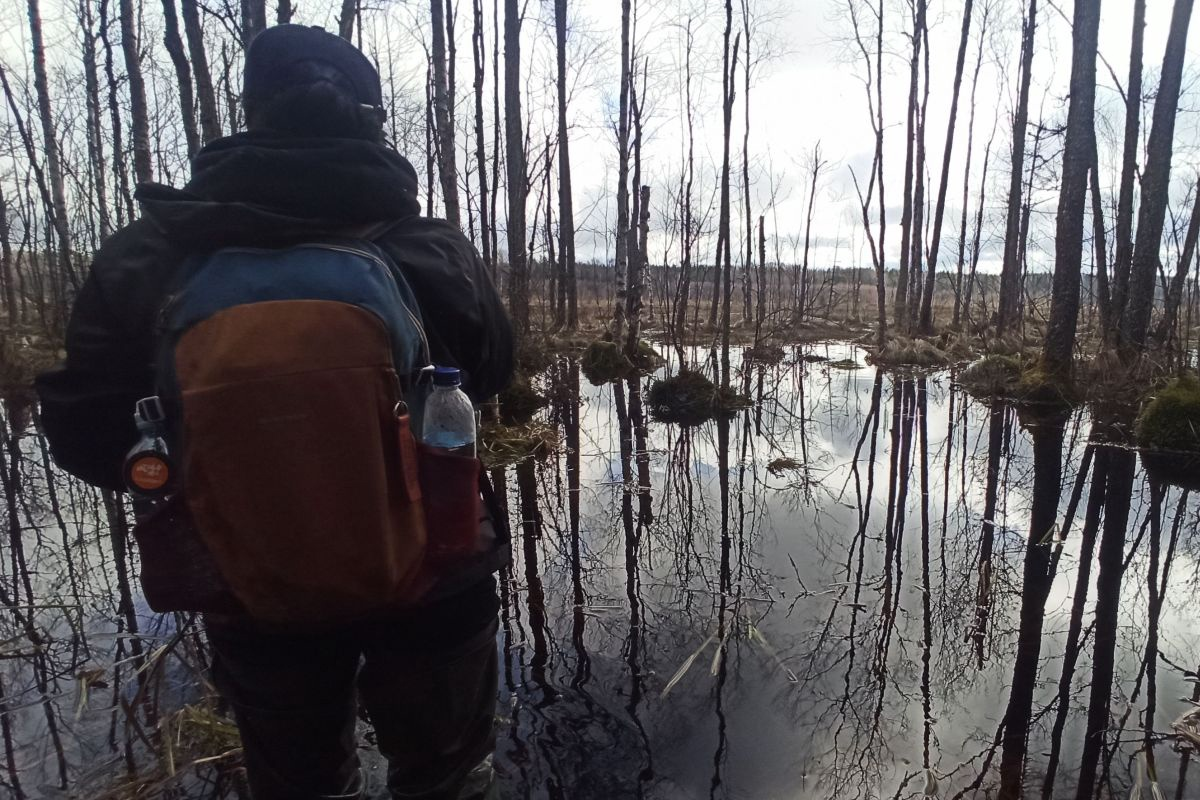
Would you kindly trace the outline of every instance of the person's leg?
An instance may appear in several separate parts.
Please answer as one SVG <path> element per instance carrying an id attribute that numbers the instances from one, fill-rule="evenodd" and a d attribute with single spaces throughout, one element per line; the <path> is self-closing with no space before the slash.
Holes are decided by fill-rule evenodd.
<path id="1" fill-rule="evenodd" d="M 490 758 L 495 742 L 494 724 L 498 673 L 495 611 L 480 625 L 477 614 L 445 619 L 447 625 L 464 625 L 475 616 L 473 627 L 444 629 L 437 635 L 425 635 L 380 624 L 366 640 L 364 665 L 359 681 L 361 695 L 377 734 L 380 751 L 389 760 L 389 789 L 395 800 L 465 800 L 483 797 L 491 782 Z"/>
<path id="2" fill-rule="evenodd" d="M 213 677 L 219 691 L 232 706 L 241 736 L 248 780 L 254 800 L 316 800 L 320 798 L 355 797 L 359 791 L 359 772 L 355 734 L 356 712 L 355 678 L 361 656 L 357 644 L 349 633 L 285 633 L 240 618 L 236 620 L 209 619 L 206 625 L 213 652 Z"/>

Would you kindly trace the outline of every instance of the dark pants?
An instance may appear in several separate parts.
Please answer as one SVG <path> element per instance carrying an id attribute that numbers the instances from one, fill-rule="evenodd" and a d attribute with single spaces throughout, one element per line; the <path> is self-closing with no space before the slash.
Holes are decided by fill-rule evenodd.
<path id="1" fill-rule="evenodd" d="M 490 580 L 486 590 L 429 613 L 413 612 L 395 618 L 366 621 L 322 631 L 287 631 L 240 619 L 209 617 L 206 625 L 214 653 L 213 676 L 219 690 L 233 708 L 242 737 L 247 774 L 254 800 L 313 800 L 324 797 L 356 796 L 360 786 L 355 727 L 360 698 L 375 729 L 380 752 L 389 760 L 388 785 L 394 799 L 451 800 L 479 795 L 463 794 L 468 774 L 493 751 L 497 679 L 495 588 Z"/>

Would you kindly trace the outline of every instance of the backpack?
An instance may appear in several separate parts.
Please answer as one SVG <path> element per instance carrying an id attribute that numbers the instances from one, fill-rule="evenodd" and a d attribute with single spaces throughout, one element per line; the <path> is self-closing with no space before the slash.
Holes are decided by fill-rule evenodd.
<path id="1" fill-rule="evenodd" d="M 187 260 L 159 317 L 157 390 L 167 410 L 167 435 L 182 471 L 182 489 L 139 530 L 146 597 L 157 610 L 243 610 L 259 620 L 278 622 L 344 619 L 411 602 L 431 583 L 418 447 L 411 430 L 408 403 L 419 370 L 431 360 L 419 308 L 406 280 L 372 241 L 332 238 L 279 249 L 226 248 Z M 459 456 L 437 463 L 442 499 L 464 507 L 463 522 L 478 532 L 479 461 Z M 154 571 L 154 561 L 173 563 L 173 569 Z"/>

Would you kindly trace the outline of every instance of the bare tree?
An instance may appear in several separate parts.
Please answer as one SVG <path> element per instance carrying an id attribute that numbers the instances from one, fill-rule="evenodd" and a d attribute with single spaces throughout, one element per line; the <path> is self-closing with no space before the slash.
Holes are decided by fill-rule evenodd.
<path id="1" fill-rule="evenodd" d="M 189 156 L 194 154 L 199 150 L 200 142 L 194 105 L 194 96 L 191 71 L 180 35 L 178 19 L 174 0 L 162 0 L 164 20 L 164 43 L 172 62 L 177 80 L 182 123 Z"/>
<path id="2" fill-rule="evenodd" d="M 440 183 L 447 221 L 457 227 L 461 227 L 461 218 L 459 205 L 455 149 L 453 98 L 448 91 L 446 61 L 446 29 L 447 21 L 442 0 L 430 0 L 430 11 L 432 35 L 431 56 L 433 91 L 433 111 L 435 123 L 438 167 Z"/>
<path id="3" fill-rule="evenodd" d="M 918 96 L 922 45 L 925 38 L 922 34 L 925 23 L 926 0 L 916 0 L 912 7 L 912 22 L 911 53 L 909 61 L 909 89 L 906 112 L 906 142 L 902 213 L 901 220 L 901 248 L 898 278 L 894 306 L 894 324 L 902 331 L 907 324 L 910 271 L 914 237 L 919 240 L 921 236 L 919 224 L 914 227 L 914 181 L 923 181 L 922 168 L 916 162 L 915 148 L 918 136 L 917 128 L 920 123 Z"/>
<path id="4" fill-rule="evenodd" d="M 74 280 L 72 240 L 68 217 L 62 162 L 50 97 L 39 0 L 28 0 L 28 12 L 30 27 L 35 89 L 39 119 L 42 131 L 47 175 L 39 180 L 43 193 L 48 189 L 47 213 L 55 232 L 61 261 L 60 268 Z M 12 97 L 6 80 L 5 89 L 11 103 Z M 30 151 L 29 156 L 32 163 L 33 155 Z"/>
<path id="5" fill-rule="evenodd" d="M 615 267 L 616 293 L 612 331 L 613 341 L 619 344 L 623 340 L 627 300 L 627 294 L 630 264 L 629 244 L 630 230 L 629 193 L 630 130 L 631 124 L 630 99 L 633 77 L 630 35 L 631 9 L 631 0 L 622 0 L 621 5 L 620 85 L 617 129 L 618 167 L 616 203 L 617 213 L 615 241 L 616 261 Z"/>
<path id="6" fill-rule="evenodd" d="M 491 247 L 492 239 L 490 227 L 494 225 L 494 218 L 489 212 L 489 198 L 488 175 L 484 121 L 483 95 L 486 69 L 484 35 L 483 11 L 482 0 L 472 0 L 473 13 L 472 46 L 474 73 L 473 87 L 475 104 L 474 125 L 477 176 L 479 187 L 480 240 L 483 260 L 490 271 L 494 273 L 494 266 L 495 255 Z"/>
<path id="7" fill-rule="evenodd" d="M 1146 342 L 1155 293 L 1155 278 L 1159 270 L 1165 214 L 1169 193 L 1174 134 L 1188 30 L 1194 0 L 1175 0 L 1148 141 L 1146 166 L 1141 179 L 1141 195 L 1127 302 L 1121 318 L 1118 342 L 1123 361 L 1128 364 L 1141 353 Z"/>
<path id="8" fill-rule="evenodd" d="M 248 48 L 250 44 L 257 35 L 266 28 L 266 15 L 265 0 L 241 0 L 242 29 L 243 37 L 243 45 Z"/>
<path id="9" fill-rule="evenodd" d="M 1044 370 L 1051 375 L 1070 379 L 1080 299 L 1084 217 L 1089 173 L 1095 152 L 1094 107 L 1100 0 L 1075 0 L 1072 32 L 1072 60 L 1068 114 L 1057 221 L 1051 313 L 1041 360 Z"/>
<path id="10" fill-rule="evenodd" d="M 504 0 L 504 67 L 506 166 L 508 205 L 507 237 L 510 269 L 508 291 L 509 309 L 518 335 L 523 336 L 529 332 L 529 276 L 524 241 L 526 229 L 526 201 L 527 181 L 521 112 L 521 92 L 520 35 L 522 24 L 520 3 L 516 0 Z"/>
<path id="11" fill-rule="evenodd" d="M 963 279 L 966 250 L 969 195 L 976 112 L 976 93 L 980 71 L 982 67 L 984 46 L 992 5 L 988 3 L 983 6 L 982 16 L 978 38 L 978 46 L 972 80 L 969 104 L 970 108 L 966 155 L 963 174 L 962 204 L 958 248 L 955 287 L 955 301 L 952 324 L 957 329 L 961 324 L 964 292 Z"/>
<path id="12" fill-rule="evenodd" d="M 926 278 L 921 303 L 919 329 L 925 333 L 931 333 L 933 328 L 932 307 L 943 222 L 960 92 L 970 34 L 974 0 L 965 0 L 959 46 L 952 88 L 951 105 L 948 120 L 941 172 L 936 202 Z M 974 84 L 972 90 L 971 127 L 974 119 Z M 969 177 L 969 154 L 965 171 Z M 960 278 L 962 261 L 960 256 L 959 267 Z"/>
<path id="13" fill-rule="evenodd" d="M 1134 183 L 1136 174 L 1142 98 L 1142 81 L 1146 0 L 1134 0 L 1128 85 L 1125 95 L 1126 106 L 1121 175 L 1115 223 L 1112 292 L 1112 328 L 1108 331 L 1110 344 L 1116 344 L 1118 327 L 1126 305 L 1133 254 Z"/>
<path id="14" fill-rule="evenodd" d="M 196 97 L 199 108 L 199 117 L 202 141 L 206 143 L 220 137 L 222 133 L 211 73 L 208 63 L 198 9 L 197 0 L 180 0 L 183 24 L 196 85 Z"/>
<path id="15" fill-rule="evenodd" d="M 812 222 L 815 204 L 815 197 L 821 172 L 828 163 L 822 158 L 820 140 L 814 146 L 807 165 L 810 178 L 809 194 L 807 204 L 802 260 L 800 265 L 798 295 L 794 292 L 796 304 L 795 314 L 797 323 L 806 319 L 809 302 L 808 292 L 809 276 L 809 262 Z"/>
<path id="16" fill-rule="evenodd" d="M 578 324 L 578 304 L 576 275 L 575 226 L 569 148 L 569 130 L 567 122 L 567 65 L 566 60 L 567 0 L 554 0 L 555 23 L 557 111 L 559 172 L 558 194 L 559 198 L 559 252 L 563 263 L 566 300 L 566 327 L 574 331 Z"/>
<path id="17" fill-rule="evenodd" d="M 1030 89 L 1032 80 L 1032 64 L 1037 18 L 1037 0 L 1030 0 L 1023 22 L 1018 102 L 1013 124 L 1011 169 L 1007 205 L 1004 252 L 1001 277 L 997 334 L 1004 337 L 1017 323 L 1021 287 L 1022 197 L 1022 186 Z"/>
<path id="18" fill-rule="evenodd" d="M 122 50 L 126 66 L 126 73 L 130 96 L 130 110 L 134 160 L 134 176 L 139 183 L 149 182 L 153 180 L 149 127 L 149 117 L 144 78 L 141 67 L 139 42 L 136 26 L 137 14 L 134 6 L 135 0 L 119 0 L 121 37 Z"/>
<path id="19" fill-rule="evenodd" d="M 339 36 L 347 40 L 351 40 L 353 36 L 355 19 L 359 8 L 358 0 L 342 0 L 338 22 L 338 26 Z"/>
<path id="20" fill-rule="evenodd" d="M 1166 294 L 1163 314 L 1155 331 L 1154 338 L 1155 344 L 1161 347 L 1171 342 L 1174 334 L 1184 287 L 1190 267 L 1195 255 L 1198 235 L 1200 235 L 1200 179 L 1193 186 L 1193 207 L 1182 250 Z"/>

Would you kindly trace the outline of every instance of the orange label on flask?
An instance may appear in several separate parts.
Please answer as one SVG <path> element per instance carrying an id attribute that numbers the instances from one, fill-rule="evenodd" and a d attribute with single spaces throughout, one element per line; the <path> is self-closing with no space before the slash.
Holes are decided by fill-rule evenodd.
<path id="1" fill-rule="evenodd" d="M 129 474 L 131 483 L 140 490 L 150 491 L 160 489 L 168 482 L 170 475 L 170 468 L 160 457 L 150 455 L 141 457 L 131 465 Z"/>

